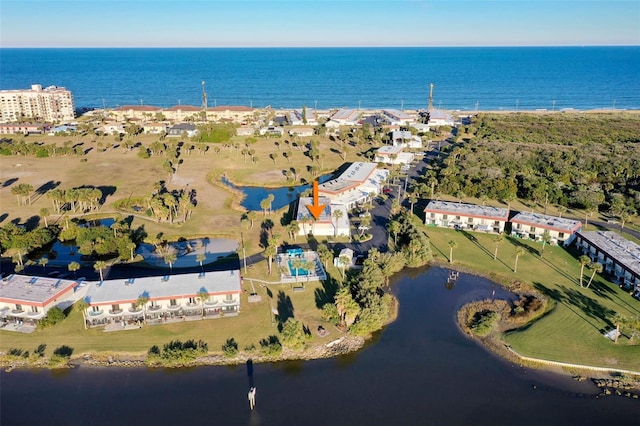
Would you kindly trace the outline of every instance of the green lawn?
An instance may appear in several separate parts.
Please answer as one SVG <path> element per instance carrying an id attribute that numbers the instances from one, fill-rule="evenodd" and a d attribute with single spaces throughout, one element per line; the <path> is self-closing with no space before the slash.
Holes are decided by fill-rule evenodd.
<path id="1" fill-rule="evenodd" d="M 321 311 L 316 308 L 315 295 L 317 288 L 322 289 L 322 284 L 311 282 L 305 291 L 293 293 L 289 285 L 269 285 L 272 298 L 267 297 L 267 289 L 255 285 L 257 293 L 263 297 L 260 303 L 248 303 L 247 296 L 253 291 L 250 283 L 245 279 L 240 312 L 239 316 L 170 324 L 159 326 L 145 326 L 141 329 L 125 331 L 105 332 L 101 329 L 84 330 L 81 315 L 76 309 L 61 323 L 53 327 L 28 334 L 0 331 L 0 351 L 5 352 L 11 348 L 18 348 L 32 352 L 41 342 L 47 345 L 46 355 L 50 355 L 54 349 L 62 345 L 66 345 L 74 349 L 73 356 L 88 353 L 116 353 L 143 354 L 153 345 L 161 346 L 173 340 L 201 339 L 208 343 L 210 352 L 221 352 L 221 347 L 228 338 L 234 338 L 241 350 L 252 343 L 259 348 L 259 341 L 270 335 L 278 335 L 277 322 L 272 322 L 271 307 L 278 308 L 281 314 L 289 312 L 312 331 L 311 345 L 325 343 L 337 338 L 338 330 L 321 319 Z M 321 324 L 332 333 L 322 339 L 312 332 Z"/>
<path id="2" fill-rule="evenodd" d="M 581 288 L 579 284 L 580 264 L 572 254 L 560 247 L 547 245 L 541 258 L 542 243 L 507 238 L 499 247 L 497 260 L 493 260 L 495 245 L 492 235 L 470 232 L 464 232 L 424 226 L 424 230 L 430 236 L 435 258 L 447 263 L 450 251 L 448 243 L 452 239 L 459 244 L 453 251 L 454 265 L 476 270 L 499 281 L 506 282 L 518 280 L 531 285 L 552 300 L 553 309 L 545 316 L 520 330 L 509 332 L 503 338 L 521 355 L 563 362 L 636 370 L 640 370 L 640 346 L 628 346 L 628 340 L 624 335 L 616 345 L 602 335 L 614 327 L 612 320 L 615 313 L 630 316 L 640 316 L 640 303 L 618 287 L 599 276 L 595 277 L 590 288 Z M 525 254 L 518 259 L 517 273 L 513 272 L 515 260 L 515 248 L 521 244 L 525 249 Z M 585 286 L 591 272 L 585 267 Z"/>

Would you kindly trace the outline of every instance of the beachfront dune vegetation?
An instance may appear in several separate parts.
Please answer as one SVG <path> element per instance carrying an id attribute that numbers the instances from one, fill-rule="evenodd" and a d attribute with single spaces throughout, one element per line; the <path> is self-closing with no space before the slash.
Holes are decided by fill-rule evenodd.
<path id="1" fill-rule="evenodd" d="M 606 211 L 625 220 L 631 215 L 640 213 L 640 117 L 636 114 L 487 114 L 473 116 L 470 125 L 460 127 L 458 142 L 452 144 L 427 173 L 420 183 L 425 196 L 432 187 L 435 194 L 500 200 L 508 204 L 517 199 L 541 204 L 583 209 L 588 216 L 598 211 Z"/>

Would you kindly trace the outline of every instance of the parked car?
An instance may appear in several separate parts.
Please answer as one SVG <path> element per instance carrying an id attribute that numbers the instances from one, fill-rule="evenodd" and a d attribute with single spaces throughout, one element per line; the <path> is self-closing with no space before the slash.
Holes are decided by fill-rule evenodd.
<path id="1" fill-rule="evenodd" d="M 392 190 L 391 188 L 384 188 L 382 192 L 385 194 L 391 194 Z"/>

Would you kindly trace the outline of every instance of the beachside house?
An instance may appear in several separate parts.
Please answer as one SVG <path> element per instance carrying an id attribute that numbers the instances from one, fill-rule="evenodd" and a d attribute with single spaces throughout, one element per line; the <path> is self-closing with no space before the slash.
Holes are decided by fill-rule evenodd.
<path id="1" fill-rule="evenodd" d="M 432 200 L 428 204 L 424 210 L 425 216 L 425 224 L 433 226 L 451 227 L 457 229 L 499 233 L 503 232 L 509 216 L 509 210 L 504 208 L 498 208 L 494 207 Z"/>
<path id="2" fill-rule="evenodd" d="M 391 133 L 391 142 L 393 146 L 399 146 L 403 148 L 421 149 L 423 146 L 421 138 L 418 136 L 413 135 L 410 131 L 404 130 L 396 130 Z"/>
<path id="3" fill-rule="evenodd" d="M 395 109 L 385 109 L 380 112 L 391 125 L 404 125 L 408 124 L 413 121 L 414 121 L 414 117 L 413 117 L 405 112 Z"/>
<path id="4" fill-rule="evenodd" d="M 197 128 L 194 124 L 188 123 L 179 123 L 169 128 L 167 136 L 172 137 L 182 137 L 185 133 L 187 137 L 192 137 L 198 134 Z"/>
<path id="5" fill-rule="evenodd" d="M 143 323 L 153 325 L 179 321 L 218 318 L 222 316 L 236 316 L 240 312 L 241 278 L 239 270 L 229 270 L 185 274 L 115 279 L 90 283 L 85 299 L 88 305 L 84 313 L 85 322 L 87 327 L 103 326 L 118 329 L 125 329 L 129 326 L 137 327 Z"/>
<path id="6" fill-rule="evenodd" d="M 632 291 L 635 297 L 640 297 L 640 245 L 626 239 L 617 233 L 609 231 L 578 231 L 576 234 L 576 246 L 579 251 L 589 256 L 592 262 L 597 262 L 603 265 L 603 271 L 612 277 L 613 281 L 619 283 L 624 289 Z"/>
<path id="7" fill-rule="evenodd" d="M 575 237 L 575 233 L 581 229 L 582 224 L 580 221 L 535 213 L 529 212 L 520 212 L 513 217 L 510 221 L 512 224 L 512 235 L 522 238 L 526 238 L 541 241 L 546 231 L 549 235 L 551 244 L 562 244 L 565 246 L 569 245 Z"/>
<path id="8" fill-rule="evenodd" d="M 142 125 L 143 132 L 146 134 L 161 134 L 164 132 L 166 132 L 168 127 L 167 124 L 159 122 L 150 122 Z"/>
<path id="9" fill-rule="evenodd" d="M 411 153 L 407 153 L 403 152 L 403 147 L 399 145 L 394 146 L 390 146 L 386 145 L 378 149 L 376 152 L 374 160 L 378 162 L 389 164 L 408 164 L 412 162 L 415 156 Z"/>

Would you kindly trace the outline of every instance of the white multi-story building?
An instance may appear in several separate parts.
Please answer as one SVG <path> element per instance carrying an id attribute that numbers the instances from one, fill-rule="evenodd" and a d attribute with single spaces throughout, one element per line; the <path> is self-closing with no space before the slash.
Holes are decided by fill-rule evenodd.
<path id="1" fill-rule="evenodd" d="M 387 169 L 377 169 L 377 163 L 361 162 L 355 162 L 348 167 L 339 177 L 323 183 L 319 185 L 319 194 L 330 199 L 332 204 L 341 204 L 346 206 L 350 209 L 355 207 L 358 203 L 362 203 L 370 199 L 371 195 L 376 195 L 380 193 L 389 173 Z"/>
<path id="2" fill-rule="evenodd" d="M 566 246 L 570 244 L 575 237 L 575 233 L 579 231 L 582 226 L 582 222 L 575 220 L 540 214 L 529 212 L 520 212 L 511 219 L 512 227 L 512 234 L 525 238 L 533 239 L 541 242 L 546 231 L 549 236 L 552 244 L 561 243 Z"/>
<path id="3" fill-rule="evenodd" d="M 318 219 L 314 219 L 307 207 L 308 205 L 312 205 L 313 201 L 312 197 L 300 197 L 298 202 L 296 218 L 300 228 L 297 234 L 302 236 L 310 234 L 317 236 L 350 236 L 350 225 L 346 206 L 341 204 L 332 204 L 330 199 L 326 197 L 319 197 L 319 205 L 326 205 Z M 337 214 L 336 211 L 342 212 Z"/>
<path id="4" fill-rule="evenodd" d="M 640 294 L 640 246 L 611 231 L 579 231 L 577 234 L 576 245 L 579 250 L 590 257 L 592 261 L 601 263 L 605 272 L 627 289 L 632 289 L 636 295 Z"/>
<path id="5" fill-rule="evenodd" d="M 489 232 L 502 233 L 509 216 L 509 210 L 504 208 L 499 208 L 487 206 L 481 206 L 469 204 L 440 201 L 430 201 L 424 210 L 425 214 L 425 224 L 434 226 L 453 227 L 457 229 L 471 230 Z"/>
<path id="6" fill-rule="evenodd" d="M 12 274 L 0 280 L 0 327 L 12 331 L 33 332 L 39 320 L 43 319 L 51 308 L 58 307 L 64 310 L 81 298 L 86 292 L 86 287 L 80 285 L 80 281 L 54 278 L 50 277 L 40 277 L 17 274 Z"/>
<path id="7" fill-rule="evenodd" d="M 75 108 L 72 93 L 63 87 L 50 86 L 43 89 L 41 85 L 31 85 L 31 89 L 19 90 L 4 90 L 0 91 L 0 123 L 7 123 L 25 120 L 29 121 L 60 122 L 70 121 L 75 119 Z"/>
<path id="8" fill-rule="evenodd" d="M 107 280 L 91 283 L 86 296 L 87 307 L 84 313 L 87 326 L 92 327 L 121 323 L 125 325 L 131 321 L 144 321 L 148 324 L 159 324 L 177 319 L 197 319 L 216 318 L 222 316 L 237 316 L 240 310 L 241 280 L 239 269 L 227 271 L 216 271 L 187 274 Z"/>

